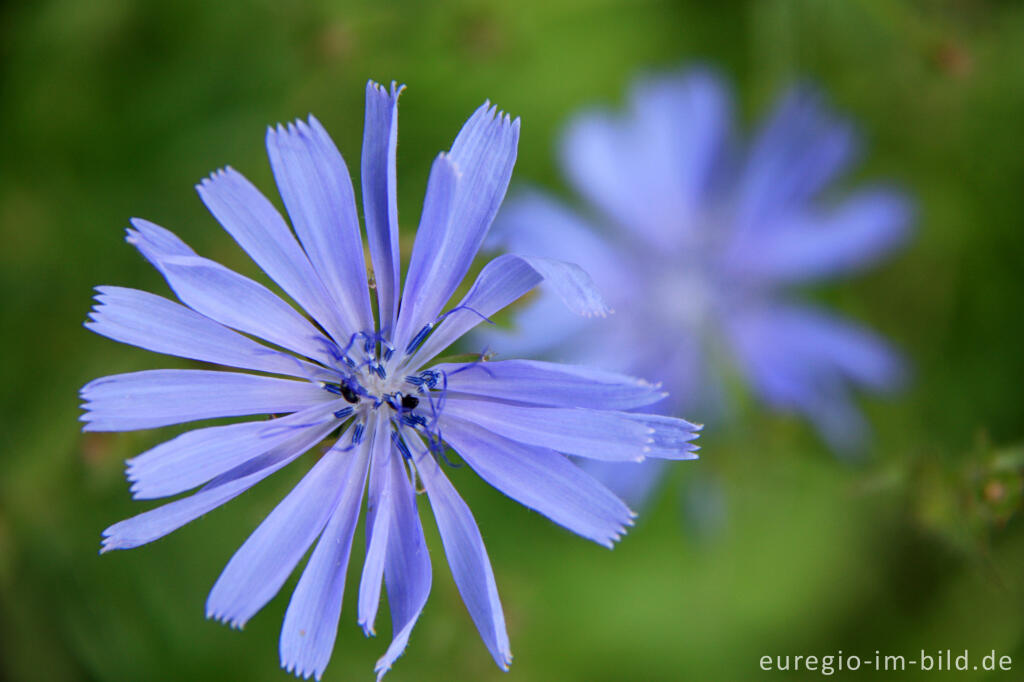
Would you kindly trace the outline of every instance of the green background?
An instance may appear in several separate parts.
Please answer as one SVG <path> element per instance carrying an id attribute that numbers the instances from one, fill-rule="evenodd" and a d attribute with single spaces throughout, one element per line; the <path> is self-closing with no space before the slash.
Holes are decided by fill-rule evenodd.
<path id="1" fill-rule="evenodd" d="M 818 81 L 838 109 L 858 121 L 868 149 L 846 184 L 888 177 L 918 197 L 917 231 L 911 246 L 884 266 L 812 293 L 890 337 L 910 358 L 914 381 L 896 399 L 862 401 L 876 432 L 870 451 L 858 461 L 837 461 L 801 421 L 762 412 L 748 399 L 735 419 L 703 434 L 703 459 L 677 465 L 629 535 L 611 552 L 573 536 L 489 489 L 464 468 L 451 474 L 480 523 L 495 568 L 516 659 L 507 677 L 494 667 L 455 591 L 429 515 L 423 513 L 435 569 L 432 598 L 390 680 L 731 680 L 787 678 L 756 667 L 764 654 L 906 654 L 946 648 L 1013 655 L 1016 670 L 994 678 L 1017 679 L 1024 666 L 1024 533 L 1019 516 L 1024 430 L 1022 323 L 1024 243 L 1024 6 L 1015 2 L 764 1 L 703 3 L 524 0 L 512 3 L 320 3 L 152 2 L 58 0 L 0 5 L 0 285 L 2 289 L 2 409 L 0 413 L 0 677 L 15 680 L 290 679 L 277 665 L 277 634 L 292 582 L 240 633 L 203 618 L 205 594 L 236 547 L 308 467 L 308 457 L 216 512 L 146 548 L 97 556 L 101 529 L 152 505 L 131 502 L 121 462 L 167 437 L 174 429 L 116 434 L 80 434 L 77 389 L 88 380 L 109 373 L 188 364 L 116 344 L 82 329 L 94 285 L 115 284 L 167 292 L 158 275 L 121 239 L 129 216 L 144 216 L 174 230 L 201 253 L 254 276 L 256 269 L 207 214 L 191 185 L 229 162 L 277 200 L 262 146 L 265 125 L 315 112 L 357 169 L 366 79 L 407 82 L 400 115 L 399 180 L 404 236 L 415 226 L 430 161 L 485 97 L 523 119 L 516 177 L 564 192 L 552 151 L 560 127 L 577 106 L 618 102 L 636 73 L 710 62 L 736 84 L 739 109 L 749 125 L 796 76 Z M 352 595 L 362 558 L 355 554 L 338 641 L 325 680 L 367 679 L 390 638 L 386 615 L 369 641 L 356 626 Z"/>

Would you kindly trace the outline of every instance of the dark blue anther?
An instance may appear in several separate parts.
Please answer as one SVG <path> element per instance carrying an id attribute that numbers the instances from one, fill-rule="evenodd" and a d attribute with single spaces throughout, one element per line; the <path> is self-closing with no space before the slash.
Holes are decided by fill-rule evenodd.
<path id="1" fill-rule="evenodd" d="M 414 427 L 419 426 L 426 427 L 427 425 L 427 419 L 421 415 L 408 413 L 402 415 L 401 419 L 403 423 Z"/>
<path id="2" fill-rule="evenodd" d="M 424 379 L 418 376 L 407 376 L 405 379 L 406 382 L 411 384 L 415 386 L 420 386 L 424 383 Z"/>
<path id="3" fill-rule="evenodd" d="M 341 386 L 336 384 L 324 383 L 323 386 L 324 390 L 335 395 L 341 395 L 342 391 Z"/>
<path id="4" fill-rule="evenodd" d="M 351 359 L 348 355 L 344 355 L 342 360 L 346 365 L 353 369 L 357 369 L 357 363 Z"/>
<path id="5" fill-rule="evenodd" d="M 384 379 L 386 378 L 386 372 L 383 366 L 378 363 L 374 363 L 371 367 L 371 369 L 379 378 Z"/>
<path id="6" fill-rule="evenodd" d="M 360 423 L 356 424 L 353 430 L 352 440 L 352 444 L 355 445 L 361 443 L 364 434 L 365 428 L 365 423 Z"/>
<path id="7" fill-rule="evenodd" d="M 381 342 L 384 344 L 384 351 L 383 356 L 385 361 L 390 360 L 396 350 L 391 346 L 385 342 Z"/>
<path id="8" fill-rule="evenodd" d="M 412 456 L 407 446 L 398 434 L 399 433 L 393 431 L 391 434 L 391 439 L 393 443 L 398 449 L 403 457 L 407 460 L 411 460 Z"/>
<path id="9" fill-rule="evenodd" d="M 352 414 L 354 410 L 351 406 L 347 406 L 335 412 L 334 411 L 334 416 L 339 419 L 344 419 L 348 417 Z"/>
<path id="10" fill-rule="evenodd" d="M 434 327 L 434 323 L 428 323 L 417 333 L 407 346 L 406 350 L 406 354 L 409 355 L 416 351 L 420 347 Z"/>

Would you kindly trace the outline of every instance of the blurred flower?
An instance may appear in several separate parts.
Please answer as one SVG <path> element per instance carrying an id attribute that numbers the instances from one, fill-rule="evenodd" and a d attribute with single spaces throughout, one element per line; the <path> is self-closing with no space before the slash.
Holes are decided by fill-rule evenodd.
<path id="1" fill-rule="evenodd" d="M 587 269 L 618 314 L 597 322 L 567 319 L 545 295 L 516 315 L 512 331 L 483 331 L 477 338 L 506 354 L 540 353 L 662 379 L 675 396 L 662 410 L 713 419 L 725 413 L 723 380 L 737 373 L 768 406 L 806 416 L 837 451 L 858 449 L 866 428 L 849 395 L 851 385 L 880 391 L 896 386 L 902 364 L 882 340 L 863 329 L 790 296 L 790 287 L 843 276 L 873 263 L 906 240 L 911 209 L 903 193 L 881 186 L 860 189 L 844 197 L 824 196 L 824 190 L 850 166 L 857 146 L 850 125 L 831 116 L 812 89 L 798 86 L 784 96 L 757 135 L 746 145 L 734 132 L 729 91 L 721 79 L 702 69 L 637 82 L 631 91 L 629 112 L 623 117 L 602 111 L 585 112 L 572 120 L 563 139 L 561 161 L 571 185 L 597 210 L 595 215 L 577 213 L 544 194 L 528 190 L 507 203 L 497 220 L 492 243 L 515 252 L 546 256 L 558 253 Z M 643 499 L 657 475 L 658 466 L 602 465 L 601 475 L 629 500 Z"/>
<path id="2" fill-rule="evenodd" d="M 87 431 L 142 429 L 209 418 L 267 414 L 284 416 L 191 430 L 128 461 L 127 473 L 136 499 L 161 498 L 200 487 L 192 494 L 105 529 L 103 550 L 133 548 L 157 539 L 221 505 L 297 458 L 340 427 L 344 432 L 234 555 L 208 596 L 207 614 L 239 628 L 276 594 L 309 547 L 320 537 L 287 607 L 280 642 L 281 665 L 298 675 L 321 677 L 333 649 L 355 525 L 367 489 L 367 549 L 358 598 L 358 622 L 371 635 L 384 581 L 387 587 L 395 638 L 375 668 L 380 678 L 403 651 L 431 587 L 431 567 L 417 510 L 417 478 L 426 490 L 457 588 L 494 660 L 504 670 L 511 659 L 504 619 L 487 553 L 471 513 L 441 470 L 447 443 L 492 486 L 582 536 L 609 547 L 631 522 L 631 510 L 561 453 L 619 461 L 693 458 L 695 426 L 682 420 L 623 411 L 661 399 L 658 387 L 631 377 L 573 366 L 525 361 L 428 364 L 460 336 L 546 279 L 572 310 L 588 316 L 607 312 L 579 267 L 544 258 L 502 255 L 487 264 L 459 305 L 441 312 L 469 268 L 507 188 L 516 156 L 520 124 L 485 103 L 466 123 L 449 152 L 438 155 L 431 172 L 421 221 L 401 296 L 396 193 L 397 100 L 401 89 L 369 83 L 362 164 L 364 216 L 375 281 L 379 327 L 374 325 L 353 188 L 342 156 L 315 117 L 268 131 L 266 142 L 273 172 L 298 240 L 268 199 L 230 167 L 215 173 L 196 188 L 212 214 L 275 283 L 309 314 L 311 320 L 262 285 L 198 255 L 172 233 L 148 221 L 133 218 L 127 239 L 158 269 L 185 306 L 140 290 L 101 286 L 88 328 L 112 339 L 162 353 L 279 376 L 208 370 L 153 370 L 101 378 L 82 388 Z"/>

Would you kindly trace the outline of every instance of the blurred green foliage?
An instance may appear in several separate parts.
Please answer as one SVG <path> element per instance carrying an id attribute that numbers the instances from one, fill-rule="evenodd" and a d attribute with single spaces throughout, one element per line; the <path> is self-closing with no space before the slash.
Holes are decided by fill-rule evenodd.
<path id="1" fill-rule="evenodd" d="M 188 185 L 229 162 L 273 196 L 262 140 L 265 125 L 315 111 L 356 169 L 362 132 L 363 85 L 368 78 L 404 81 L 399 154 L 400 204 L 406 236 L 415 224 L 430 162 L 485 97 L 523 118 L 517 177 L 561 189 L 551 145 L 568 114 L 581 105 L 617 101 L 636 72 L 698 61 L 714 64 L 737 83 L 741 110 L 751 122 L 793 78 L 812 78 L 861 126 L 868 152 L 852 181 L 893 178 L 919 197 L 918 235 L 909 250 L 883 267 L 821 293 L 831 304 L 883 331 L 907 352 L 915 379 L 900 399 L 866 404 L 877 438 L 862 462 L 836 462 L 802 423 L 748 408 L 734 421 L 704 435 L 702 460 L 678 466 L 633 530 L 613 552 L 591 546 L 505 499 L 461 469 L 452 475 L 478 518 L 494 564 L 517 659 L 507 678 L 493 666 L 454 590 L 431 521 L 424 515 L 435 562 L 434 591 L 410 645 L 388 680 L 508 679 L 512 680 L 753 679 L 763 654 L 904 653 L 943 648 L 1006 652 L 1024 667 L 1023 538 L 1020 515 L 1024 403 L 1021 399 L 1024 187 L 1024 6 L 1009 1 L 771 0 L 711 3 L 545 0 L 515 2 L 157 2 L 46 0 L 0 4 L 0 274 L 3 365 L 0 447 L 0 678 L 19 680 L 289 679 L 277 666 L 277 634 L 287 597 L 279 596 L 240 633 L 203 619 L 204 596 L 231 553 L 308 465 L 298 463 L 224 508 L 149 547 L 98 558 L 99 533 L 106 525 L 149 507 L 130 501 L 121 461 L 167 437 L 170 431 L 82 435 L 77 424 L 77 388 L 96 375 L 184 364 L 93 337 L 81 327 L 94 285 L 110 283 L 166 292 L 164 283 L 121 238 L 129 216 L 141 215 L 173 229 L 200 252 L 252 275 L 256 270 L 216 225 Z M 348 606 L 327 680 L 367 679 L 387 637 L 364 641 Z"/>

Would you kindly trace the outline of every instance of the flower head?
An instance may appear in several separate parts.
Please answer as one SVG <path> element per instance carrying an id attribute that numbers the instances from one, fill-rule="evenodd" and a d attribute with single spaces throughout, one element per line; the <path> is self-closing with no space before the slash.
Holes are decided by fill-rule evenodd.
<path id="1" fill-rule="evenodd" d="M 199 255 L 168 230 L 134 218 L 127 239 L 160 271 L 182 304 L 135 289 L 101 286 L 87 327 L 104 336 L 153 351 L 244 370 L 151 370 L 96 379 L 83 388 L 85 430 L 133 430 L 211 418 L 271 414 L 272 418 L 194 429 L 128 460 L 127 473 L 135 498 L 150 499 L 195 492 L 105 529 L 103 551 L 136 547 L 160 538 L 237 496 L 340 430 L 322 457 L 235 553 L 208 596 L 207 614 L 239 628 L 277 593 L 307 550 L 316 543 L 289 603 L 280 638 L 281 665 L 298 675 L 321 677 L 334 646 L 354 531 L 365 493 L 367 544 L 357 604 L 358 623 L 372 634 L 383 582 L 387 587 L 394 631 L 392 643 L 375 668 L 381 677 L 403 651 L 431 588 L 431 563 L 417 511 L 418 487 L 427 493 L 457 587 L 496 664 L 505 669 L 512 658 L 493 573 L 473 516 L 443 473 L 447 445 L 492 486 L 586 538 L 610 546 L 631 522 L 632 512 L 603 486 L 568 460 L 566 454 L 612 460 L 693 459 L 695 427 L 681 420 L 624 411 L 662 399 L 660 388 L 632 377 L 580 367 L 528 361 L 438 363 L 435 356 L 468 331 L 546 279 L 569 307 L 582 315 L 604 315 L 605 306 L 579 267 L 545 258 L 502 255 L 486 264 L 461 303 L 444 308 L 466 274 L 505 193 L 516 155 L 520 124 L 485 103 L 468 120 L 448 153 L 439 154 L 431 170 L 423 212 L 403 288 L 400 275 L 395 162 L 399 92 L 369 83 L 362 164 L 363 210 L 376 291 L 376 322 L 371 303 L 353 189 L 343 158 L 315 117 L 267 131 L 270 164 L 293 228 L 252 184 L 230 167 L 215 173 L 196 188 L 214 217 L 305 315 L 265 286 Z"/>
<path id="2" fill-rule="evenodd" d="M 852 162 L 857 146 L 849 124 L 831 116 L 812 89 L 798 86 L 785 95 L 756 136 L 746 145 L 733 131 L 729 91 L 720 79 L 703 69 L 638 81 L 631 92 L 629 111 L 624 116 L 602 111 L 585 112 L 572 120 L 564 137 L 561 160 L 570 183 L 596 210 L 593 215 L 576 213 L 546 195 L 530 190 L 508 202 L 497 220 L 493 243 L 518 252 L 539 255 L 564 254 L 589 272 L 618 314 L 595 323 L 567 318 L 544 296 L 520 312 L 513 330 L 482 332 L 477 339 L 515 353 L 541 352 L 662 380 L 674 396 L 663 409 L 713 419 L 723 412 L 722 374 L 738 373 L 766 405 L 806 416 L 837 450 L 856 449 L 865 427 L 849 396 L 851 385 L 879 390 L 893 387 L 900 377 L 900 361 L 878 337 L 819 308 L 795 300 L 791 287 L 842 276 L 873 263 L 906 240 L 911 210 L 906 196 L 885 186 L 860 189 L 844 196 L 825 192 Z M 629 497 L 643 497 L 657 468 L 653 465 L 611 468 L 617 487 Z"/>

